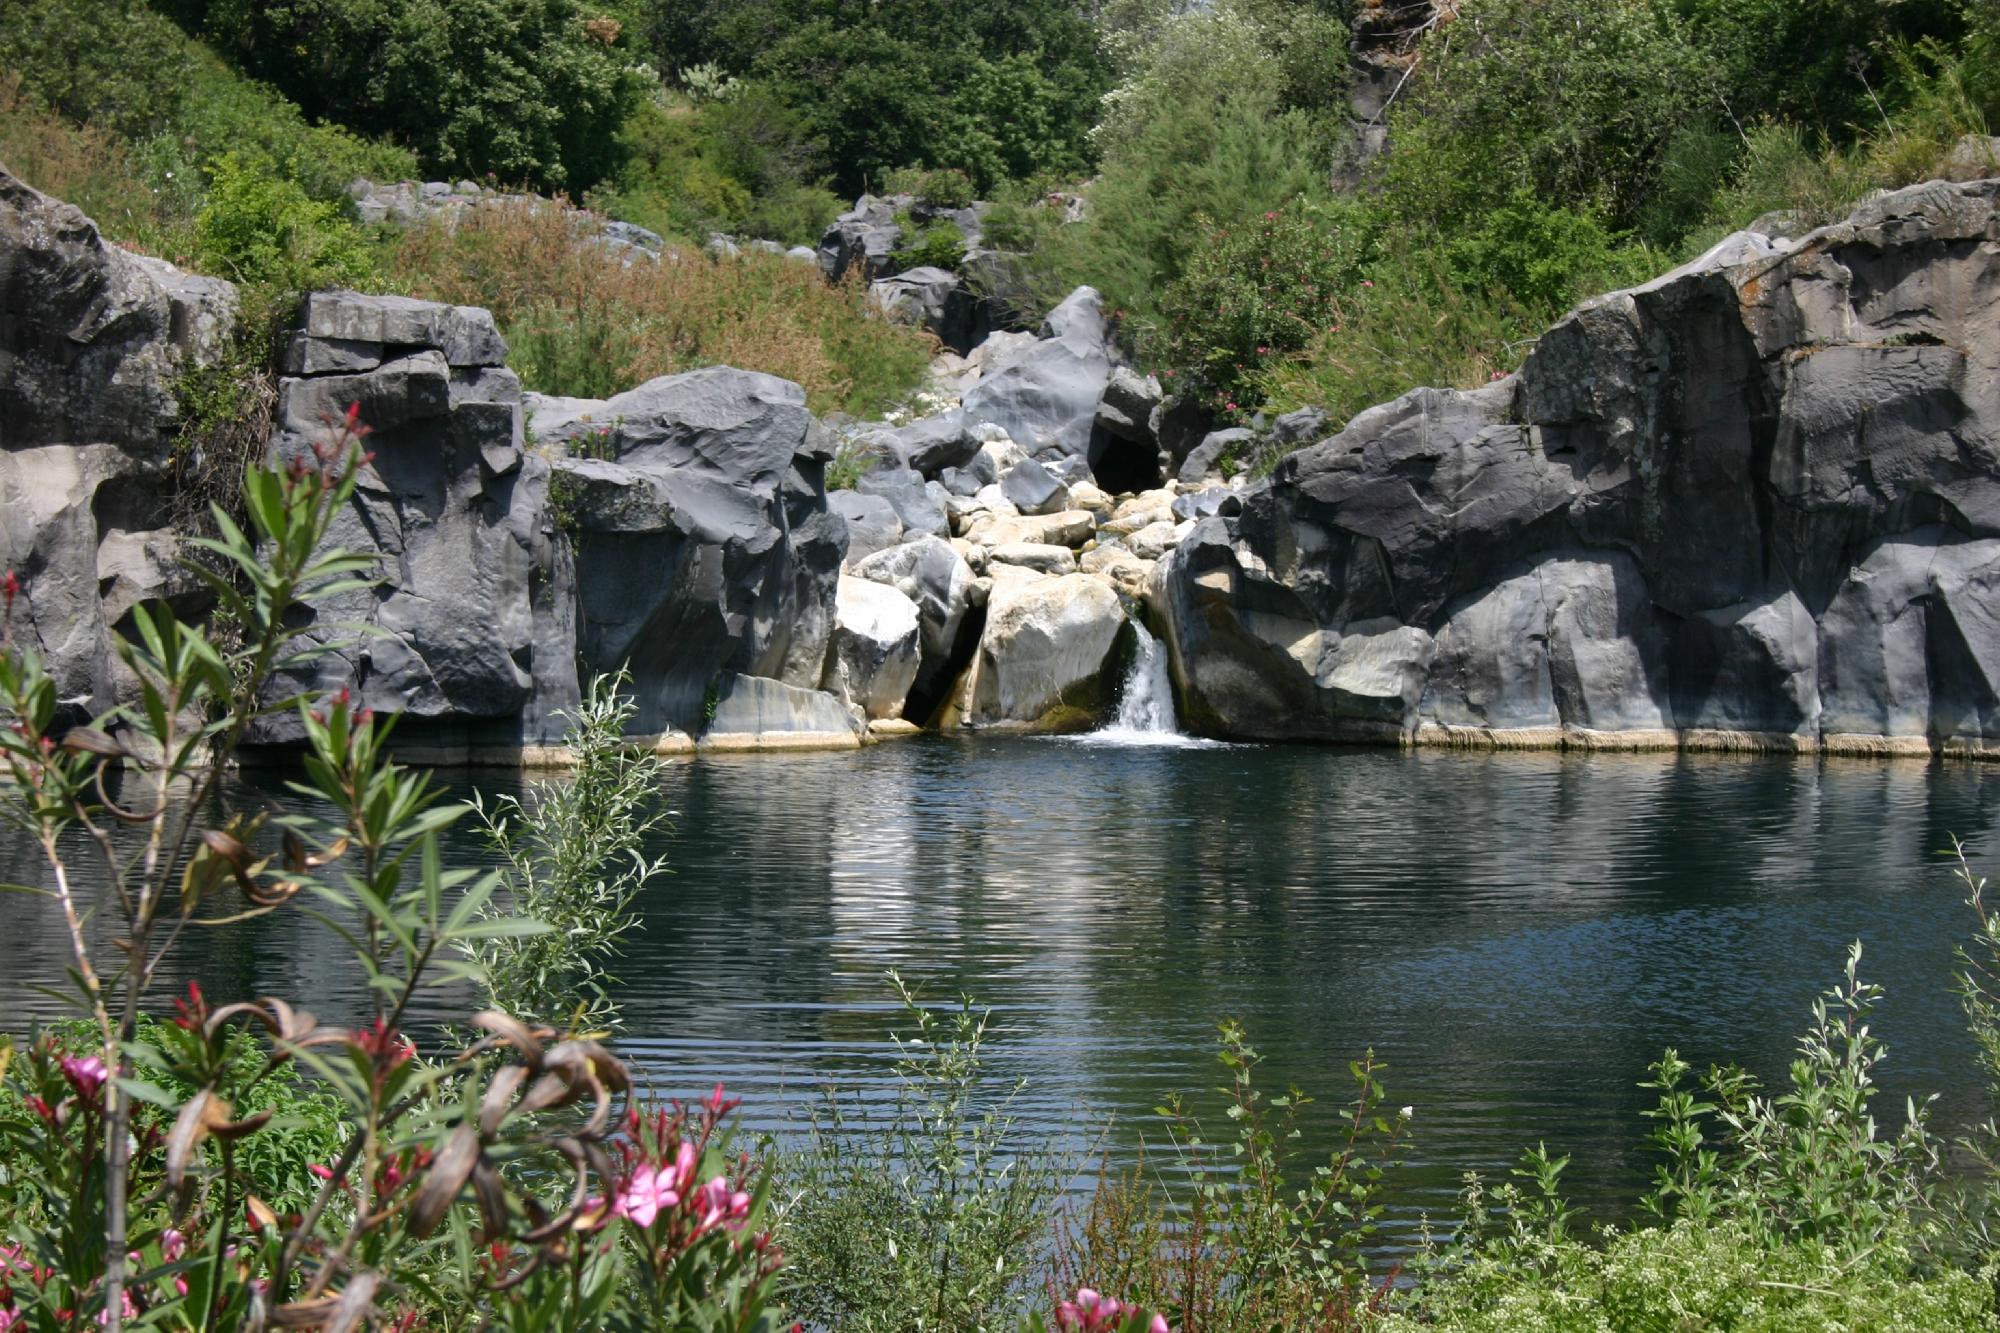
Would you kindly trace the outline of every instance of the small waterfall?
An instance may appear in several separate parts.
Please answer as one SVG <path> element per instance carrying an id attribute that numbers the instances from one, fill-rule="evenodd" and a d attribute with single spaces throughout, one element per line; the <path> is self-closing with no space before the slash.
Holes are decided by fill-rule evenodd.
<path id="1" fill-rule="evenodd" d="M 1178 730 L 1166 648 L 1135 619 L 1130 623 L 1137 636 L 1136 650 L 1125 680 L 1119 710 L 1110 725 L 1086 738 L 1108 743 L 1151 744 L 1184 742 Z"/>

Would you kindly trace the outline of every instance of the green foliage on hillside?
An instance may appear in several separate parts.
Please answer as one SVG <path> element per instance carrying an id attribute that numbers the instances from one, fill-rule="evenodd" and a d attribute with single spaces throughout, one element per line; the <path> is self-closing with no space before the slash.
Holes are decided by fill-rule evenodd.
<path id="1" fill-rule="evenodd" d="M 1350 135 L 1344 116 L 1345 5 L 1224 0 L 1189 13 L 1166 0 L 1127 0 L 1105 7 L 1106 44 L 1121 74 L 1092 139 L 1101 159 L 1084 224 L 1062 227 L 1028 199 L 1002 203 L 991 234 L 1026 253 L 1017 280 L 1044 305 L 1081 281 L 1102 289 L 1140 360 L 1222 420 L 1315 403 L 1336 420 L 1423 383 L 1472 387 L 1515 368 L 1541 330 L 1579 298 L 1656 273 L 1766 213 L 1789 213 L 1792 228 L 1830 221 L 1868 191 L 1981 168 L 1950 157 L 1966 135 L 1988 133 L 2000 108 L 2000 3 L 1972 0 L 1468 0 L 1412 38 L 1411 67 L 1387 110 L 1392 149 L 1342 194 Z M 1300 256 L 1343 254 L 1334 274 Z M 1288 221 L 1269 235 L 1266 215 L 1282 211 Z"/>
<path id="2" fill-rule="evenodd" d="M 1656 272 L 1760 216 L 1781 213 L 1792 230 L 1832 219 L 1867 191 L 1982 167 L 1950 157 L 2000 113 L 2000 0 L 1470 0 L 1407 38 L 1410 66 L 1385 112 L 1393 150 L 1356 177 L 1349 103 L 1349 0 L 997 0 L 977 6 L 934 0 L 479 0 L 391 5 L 371 0 L 5 0 L 0 6 L 0 150 L 132 243 L 284 294 L 327 279 L 449 288 L 502 305 L 511 294 L 393 264 L 339 207 L 349 180 L 466 174 L 572 192 L 595 209 L 698 247 L 716 231 L 810 245 L 855 191 L 910 192 L 947 207 L 986 198 L 985 243 L 1008 253 L 976 271 L 1027 323 L 1083 282 L 1102 291 L 1134 356 L 1221 421 L 1314 402 L 1337 419 L 1423 382 L 1471 386 L 1515 368 L 1537 333 L 1579 298 Z M 844 299 L 825 306 L 780 283 L 782 299 L 704 294 L 703 309 L 783 310 L 770 353 L 814 384 L 822 401 L 875 401 L 905 370 L 849 372 L 844 354 L 814 342 L 849 328 Z M 523 335 L 556 380 L 593 382 L 643 364 L 682 364 L 698 344 L 746 354 L 754 339 L 687 330 L 669 336 L 676 352 L 603 358 L 589 337 L 537 321 Z M 904 262 L 955 265 L 959 249 L 943 227 L 905 237 Z"/>
<path id="3" fill-rule="evenodd" d="M 1679 128 L 1717 102 L 1713 67 L 1672 13 L 1651 0 L 1482 0 L 1466 6 L 1447 34 L 1427 43 L 1421 79 L 1395 121 L 1395 146 L 1382 177 L 1387 199 L 1402 216 L 1456 231 L 1525 190 L 1548 202 L 1592 208 L 1620 225 L 1630 225 L 1655 192 L 1660 158 Z"/>
<path id="4" fill-rule="evenodd" d="M 844 205 L 826 186 L 824 155 L 808 141 L 796 116 L 766 90 L 748 86 L 720 100 L 662 94 L 639 105 L 619 133 L 626 162 L 615 179 L 587 196 L 593 207 L 668 235 L 700 239 L 717 232 L 773 239 L 789 244 L 813 244 Z"/>
<path id="5" fill-rule="evenodd" d="M 851 196 L 900 166 L 949 167 L 965 171 L 981 190 L 1041 171 L 1080 171 L 1090 160 L 1088 137 L 1108 75 L 1106 58 L 1087 7 L 1070 0 L 997 0 L 971 5 L 949 0 L 887 0 L 863 6 L 820 0 L 643 0 L 637 27 L 654 63 L 677 79 L 701 69 L 763 91 L 797 116 L 804 138 L 821 152 L 837 189 Z"/>
<path id="6" fill-rule="evenodd" d="M 628 52 L 617 49 L 622 26 L 571 0 L 415 0 L 389 5 L 376 0 L 276 0 L 252 5 L 230 0 L 160 0 L 161 7 L 256 78 L 264 79 L 308 113 L 414 149 L 432 175 L 485 176 L 552 189 L 583 189 L 606 177 L 617 164 L 616 132 L 643 88 Z"/>

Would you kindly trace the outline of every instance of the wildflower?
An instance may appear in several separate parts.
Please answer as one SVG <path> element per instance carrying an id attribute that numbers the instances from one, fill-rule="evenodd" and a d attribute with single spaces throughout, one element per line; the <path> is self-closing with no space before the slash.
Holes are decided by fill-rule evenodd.
<path id="1" fill-rule="evenodd" d="M 169 1264 L 184 1258 L 187 1248 L 186 1236 L 178 1230 L 170 1227 L 162 1233 L 160 1242 L 162 1259 Z M 188 1284 L 184 1274 L 175 1274 L 173 1280 L 177 1293 L 183 1297 L 188 1294 Z M 137 1255 L 134 1257 L 135 1268 L 138 1263 Z"/>
<path id="2" fill-rule="evenodd" d="M 1414 1106 L 1406 1105 L 1399 1109 L 1399 1117 L 1406 1120 L 1412 1118 L 1414 1114 Z"/>
<path id="3" fill-rule="evenodd" d="M 618 1190 L 612 1206 L 613 1214 L 627 1218 L 641 1228 L 650 1227 L 660 1212 L 678 1208 L 691 1186 L 696 1165 L 696 1154 L 692 1143 L 682 1141 L 672 1165 L 645 1163 Z"/>
<path id="4" fill-rule="evenodd" d="M 1363 280 L 1361 284 L 1362 288 L 1372 288 L 1374 284 L 1373 284 L 1372 280 Z"/>
<path id="5" fill-rule="evenodd" d="M 414 1042 L 378 1018 L 372 1028 L 358 1030 L 350 1035 L 350 1041 L 358 1050 L 372 1058 L 378 1064 L 391 1069 L 407 1062 L 415 1055 Z"/>
<path id="6" fill-rule="evenodd" d="M 101 1057 L 93 1055 L 85 1058 L 65 1057 L 61 1062 L 61 1069 L 64 1076 L 83 1098 L 93 1099 L 108 1077 L 106 1067 Z"/>
<path id="7" fill-rule="evenodd" d="M 1091 1288 L 1079 1288 L 1072 1299 L 1059 1303 L 1056 1312 L 1057 1327 L 1064 1330 L 1074 1330 L 1078 1333 L 1107 1333 L 1118 1328 L 1124 1320 L 1142 1313 L 1137 1307 L 1103 1295 Z M 1148 1333 L 1172 1333 L 1163 1315 L 1154 1315 L 1148 1326 Z"/>
<path id="8" fill-rule="evenodd" d="M 205 1024 L 208 1013 L 203 993 L 198 982 L 189 981 L 186 999 L 175 998 L 173 1002 L 176 1016 L 171 1021 L 177 1026 L 185 1030 L 190 1030 Z"/>
<path id="9" fill-rule="evenodd" d="M 717 1175 L 701 1189 L 702 1214 L 697 1229 L 704 1232 L 721 1223 L 727 1223 L 730 1230 L 740 1230 L 748 1217 L 751 1201 L 748 1192 L 733 1190 L 726 1176 Z"/>
<path id="10" fill-rule="evenodd" d="M 21 591 L 21 581 L 17 572 L 10 568 L 0 580 L 0 596 L 4 596 L 5 614 L 10 617 L 15 601 Z"/>

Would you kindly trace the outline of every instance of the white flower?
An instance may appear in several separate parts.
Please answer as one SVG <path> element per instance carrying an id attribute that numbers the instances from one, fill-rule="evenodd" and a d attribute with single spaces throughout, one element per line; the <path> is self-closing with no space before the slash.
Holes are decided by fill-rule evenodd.
<path id="1" fill-rule="evenodd" d="M 1400 1118 L 1407 1120 L 1413 1117 L 1414 1113 L 1414 1107 L 1409 1105 L 1402 1106 L 1398 1113 Z"/>

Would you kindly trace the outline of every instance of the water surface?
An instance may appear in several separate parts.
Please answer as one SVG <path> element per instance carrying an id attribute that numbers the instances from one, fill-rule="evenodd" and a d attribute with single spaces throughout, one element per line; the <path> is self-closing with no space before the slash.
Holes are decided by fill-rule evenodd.
<path id="1" fill-rule="evenodd" d="M 1084 1141 L 1112 1113 L 1114 1150 L 1128 1153 L 1166 1093 L 1215 1087 L 1214 1024 L 1240 1017 L 1265 1055 L 1270 1086 L 1297 1081 L 1330 1107 L 1347 1096 L 1346 1062 L 1370 1045 L 1388 1062 L 1391 1100 L 1414 1107 L 1413 1168 L 1399 1179 L 1398 1216 L 1449 1215 L 1460 1172 L 1502 1169 L 1536 1140 L 1575 1158 L 1570 1178 L 1582 1202 L 1610 1213 L 1648 1174 L 1638 1081 L 1663 1046 L 1781 1076 L 1813 997 L 1837 978 L 1848 940 L 1866 942 L 1865 973 L 1890 989 L 1876 1029 L 1893 1044 L 1888 1091 L 1938 1091 L 1943 1120 L 1968 1122 L 1979 1110 L 1970 1052 L 1948 984 L 1952 948 L 1970 919 L 1940 851 L 1958 833 L 1979 861 L 1995 844 L 2000 770 L 1982 767 L 1700 756 L 1404 753 L 1307 748 L 1157 746 L 1129 743 L 925 739 L 847 754 L 710 758 L 674 765 L 665 782 L 675 874 L 650 892 L 621 974 L 630 1052 L 665 1090 L 702 1090 L 720 1078 L 745 1097 L 752 1125 L 782 1129 L 827 1080 L 878 1089 L 887 1079 L 894 1005 L 882 976 L 892 966 L 939 999 L 968 991 L 997 1011 L 996 1067 L 1028 1082 L 1018 1110 L 1030 1128 Z M 354 1012 L 360 999 L 328 936 L 292 915 L 201 938 L 176 961 L 221 997 L 296 995 L 331 1020 Z M 63 944 L 53 916 L 18 896 L 5 900 L 11 946 L 0 958 L 13 1028 L 54 1008 L 25 984 L 60 982 Z M 12 847 L 10 878 L 32 873 L 28 849 Z"/>

